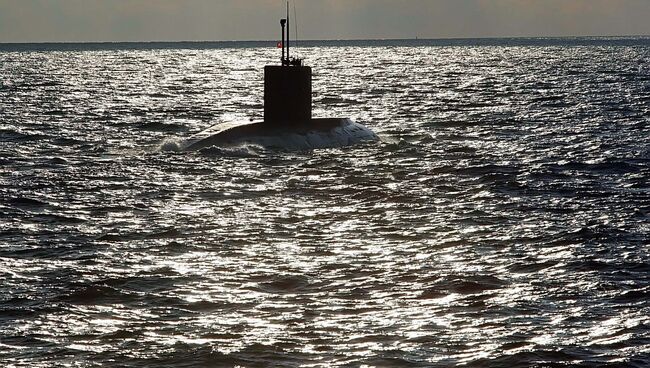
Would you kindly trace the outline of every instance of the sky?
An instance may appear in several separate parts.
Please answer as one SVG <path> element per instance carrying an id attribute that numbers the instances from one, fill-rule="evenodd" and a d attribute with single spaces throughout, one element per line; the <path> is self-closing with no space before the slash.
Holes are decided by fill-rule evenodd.
<path id="1" fill-rule="evenodd" d="M 650 0 L 294 0 L 300 39 L 454 38 L 479 37 L 581 36 L 650 35 Z M 284 0 L 0 0 L 0 42 L 92 42 L 115 41 L 246 40 L 276 40 L 279 36 L 279 20 L 284 14 Z"/>

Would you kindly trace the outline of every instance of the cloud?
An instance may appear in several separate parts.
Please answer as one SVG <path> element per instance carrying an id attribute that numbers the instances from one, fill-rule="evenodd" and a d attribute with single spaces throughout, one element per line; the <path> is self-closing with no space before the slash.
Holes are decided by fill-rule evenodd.
<path id="1" fill-rule="evenodd" d="M 650 1 L 646 0 L 295 0 L 301 37 L 310 39 L 444 37 L 554 36 L 565 35 L 650 35 Z M 0 0 L 0 42 L 77 41 L 107 41 L 276 39 L 278 34 L 277 19 L 284 15 L 284 0 Z"/>

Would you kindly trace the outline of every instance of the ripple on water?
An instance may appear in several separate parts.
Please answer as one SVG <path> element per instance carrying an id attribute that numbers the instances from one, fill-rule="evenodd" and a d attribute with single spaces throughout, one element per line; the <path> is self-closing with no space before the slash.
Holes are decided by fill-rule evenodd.
<path id="1" fill-rule="evenodd" d="M 0 53 L 0 280 L 0 361 L 13 366 L 46 367 L 80 361 L 137 367 L 230 366 L 560 366 L 648 366 L 650 206 L 647 114 L 649 81 L 640 67 L 650 59 L 647 40 L 590 41 L 578 48 L 566 40 L 481 46 L 463 45 L 341 46 L 304 48 L 318 74 L 314 87 L 317 116 L 348 116 L 369 126 L 382 137 L 382 142 L 351 148 L 292 153 L 275 152 L 248 145 L 231 148 L 212 147 L 193 153 L 180 152 L 186 138 L 220 120 L 240 120 L 259 116 L 263 91 L 261 68 L 275 58 L 275 50 L 263 48 L 84 50 Z"/>

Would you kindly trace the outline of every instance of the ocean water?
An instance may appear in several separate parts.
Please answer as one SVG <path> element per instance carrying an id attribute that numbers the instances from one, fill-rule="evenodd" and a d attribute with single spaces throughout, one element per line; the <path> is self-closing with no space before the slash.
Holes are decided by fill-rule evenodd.
<path id="1" fill-rule="evenodd" d="M 349 367 L 364 366 L 391 367 L 649 367 L 650 359 L 650 38 L 556 39 L 312 42 L 297 50 L 314 69 L 314 116 L 351 117 L 376 131 L 383 141 L 352 148 L 298 152 L 268 151 L 251 145 L 227 149 L 214 147 L 191 153 L 161 149 L 219 122 L 262 117 L 263 66 L 279 59 L 274 43 L 110 44 L 80 45 L 0 45 L 0 367 Z"/>

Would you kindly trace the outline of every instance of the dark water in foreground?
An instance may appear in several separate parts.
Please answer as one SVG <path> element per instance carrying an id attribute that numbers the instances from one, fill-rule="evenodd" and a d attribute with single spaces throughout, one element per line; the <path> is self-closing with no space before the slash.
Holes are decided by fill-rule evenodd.
<path id="1" fill-rule="evenodd" d="M 379 132 L 384 142 L 355 148 L 294 153 L 269 152 L 253 146 L 230 149 L 209 148 L 197 153 L 162 152 L 156 148 L 163 141 L 183 138 L 218 121 L 261 116 L 262 66 L 275 61 L 277 49 L 267 47 L 94 49 L 81 46 L 48 50 L 0 46 L 0 124 L 0 367 L 83 367 L 358 366 L 485 367 L 576 366 L 646 367 L 650 365 L 650 47 L 649 39 L 576 41 L 538 40 L 516 44 L 432 44 L 314 45 L 301 51 L 315 69 L 315 116 L 350 116 Z"/>

